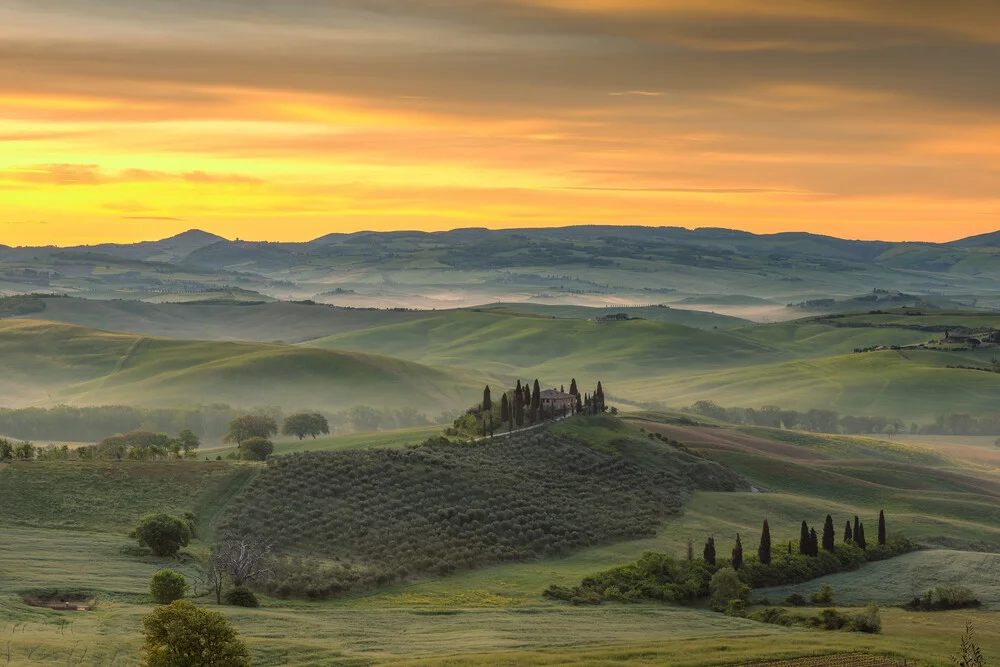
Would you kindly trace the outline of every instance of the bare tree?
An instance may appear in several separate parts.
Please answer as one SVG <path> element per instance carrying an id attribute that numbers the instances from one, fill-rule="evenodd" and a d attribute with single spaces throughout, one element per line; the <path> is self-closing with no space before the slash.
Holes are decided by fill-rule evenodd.
<path id="1" fill-rule="evenodd" d="M 208 568 L 207 577 L 216 595 L 217 602 L 221 605 L 221 594 L 226 580 L 234 587 L 244 586 L 265 578 L 272 570 L 270 563 L 272 546 L 260 540 L 251 538 L 243 538 L 224 541 L 214 546 Z"/>

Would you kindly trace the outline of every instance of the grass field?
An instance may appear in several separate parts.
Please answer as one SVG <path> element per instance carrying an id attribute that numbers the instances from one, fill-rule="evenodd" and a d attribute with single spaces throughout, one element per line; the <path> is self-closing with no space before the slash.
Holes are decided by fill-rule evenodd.
<path id="1" fill-rule="evenodd" d="M 931 549 L 826 578 L 835 588 L 839 605 L 856 605 L 872 599 L 892 606 L 939 582 L 959 582 L 973 587 L 987 608 L 970 612 L 912 613 L 896 608 L 883 609 L 884 633 L 873 637 L 762 625 L 697 609 L 648 604 L 577 608 L 547 601 L 539 593 L 551 584 L 573 585 L 589 574 L 636 559 L 645 550 L 664 551 L 683 558 L 689 538 L 699 547 L 710 534 L 725 555 L 740 532 L 746 548 L 754 550 L 763 518 L 768 518 L 776 546 L 797 537 L 801 520 L 819 526 L 828 512 L 838 525 L 858 514 L 873 534 L 878 511 L 885 508 L 890 535 L 901 534 L 931 544 L 944 537 L 959 545 L 1000 545 L 1000 486 L 989 440 L 938 438 L 894 441 L 750 428 L 682 426 L 649 412 L 629 424 L 613 420 L 570 420 L 551 427 L 559 435 L 580 439 L 599 451 L 643 463 L 649 440 L 637 427 L 664 434 L 743 475 L 762 492 L 696 492 L 678 515 L 649 537 L 597 545 L 562 556 L 485 567 L 447 576 L 423 576 L 373 592 L 320 602 L 266 600 L 261 610 L 224 609 L 250 645 L 256 665 L 367 665 L 393 663 L 416 665 L 669 665 L 703 667 L 850 649 L 901 655 L 934 667 L 947 665 L 968 620 L 973 620 L 988 656 L 1000 656 L 1000 556 L 959 549 Z M 199 538 L 189 550 L 202 555 L 221 515 L 261 469 L 253 465 L 198 460 L 173 463 L 17 463 L 0 466 L 0 652 L 7 665 L 137 665 L 140 618 L 152 608 L 145 594 L 150 574 L 165 566 L 195 575 L 194 563 L 136 555 L 126 533 L 148 510 L 193 511 L 199 516 Z M 426 439 L 433 428 L 279 443 L 279 452 L 398 448 Z M 26 607 L 19 598 L 24 592 L 52 589 L 86 591 L 100 600 L 94 612 L 60 612 Z M 756 592 L 774 599 L 819 588 L 819 582 Z"/>
<path id="2" fill-rule="evenodd" d="M 340 409 L 358 404 L 424 409 L 436 412 L 449 408 L 465 407 L 492 378 L 478 372 L 449 368 L 437 369 L 385 356 L 260 343 L 172 340 L 106 332 L 76 326 L 29 320 L 0 320 L 0 353 L 11 362 L 0 388 L 0 396 L 13 406 L 35 403 L 71 402 L 77 404 L 180 405 L 224 402 L 245 407 L 277 401 L 292 409 L 304 407 Z"/>

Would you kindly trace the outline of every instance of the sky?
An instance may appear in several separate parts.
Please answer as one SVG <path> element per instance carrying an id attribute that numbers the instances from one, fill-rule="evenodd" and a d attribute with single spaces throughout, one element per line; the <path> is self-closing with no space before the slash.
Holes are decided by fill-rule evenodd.
<path id="1" fill-rule="evenodd" d="M 235 238 L 302 241 L 336 231 L 622 224 L 730 227 L 761 233 L 795 230 L 866 239 L 944 241 L 1000 228 L 1000 3 L 987 0 L 270 0 L 5 0 L 0 5 L 0 245 L 126 242 L 163 237 L 194 227 Z"/>

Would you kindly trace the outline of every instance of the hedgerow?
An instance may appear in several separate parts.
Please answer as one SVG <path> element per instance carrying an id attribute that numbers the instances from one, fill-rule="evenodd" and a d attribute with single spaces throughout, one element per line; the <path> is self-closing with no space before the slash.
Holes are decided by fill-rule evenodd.
<path id="1" fill-rule="evenodd" d="M 586 546 L 653 535 L 666 517 L 679 511 L 693 484 L 688 479 L 711 479 L 714 485 L 738 485 L 742 480 L 728 469 L 640 438 L 609 454 L 570 437 L 538 431 L 474 444 L 454 444 L 439 438 L 412 449 L 301 453 L 274 458 L 222 524 L 224 533 L 262 538 L 285 554 L 267 588 L 273 595 L 322 598 L 427 573 L 446 574 L 491 563 L 515 561 L 571 552 Z M 326 561 L 320 568 L 289 556 Z"/>

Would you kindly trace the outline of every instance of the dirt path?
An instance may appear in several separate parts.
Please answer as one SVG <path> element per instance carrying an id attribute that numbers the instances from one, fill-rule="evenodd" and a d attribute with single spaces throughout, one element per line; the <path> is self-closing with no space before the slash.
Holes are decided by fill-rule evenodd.
<path id="1" fill-rule="evenodd" d="M 122 371 L 128 368 L 129 365 L 134 358 L 149 342 L 151 338 L 143 337 L 136 341 L 129 350 L 125 357 L 119 362 L 116 372 Z"/>
<path id="2" fill-rule="evenodd" d="M 484 440 L 490 440 L 506 436 L 524 432 L 536 429 L 562 421 L 572 417 L 575 415 L 569 415 L 562 417 L 521 428 L 510 431 L 496 432 L 490 436 L 482 436 L 469 440 L 469 442 L 478 442 Z"/>

